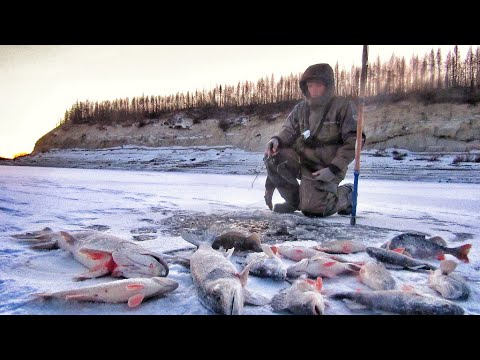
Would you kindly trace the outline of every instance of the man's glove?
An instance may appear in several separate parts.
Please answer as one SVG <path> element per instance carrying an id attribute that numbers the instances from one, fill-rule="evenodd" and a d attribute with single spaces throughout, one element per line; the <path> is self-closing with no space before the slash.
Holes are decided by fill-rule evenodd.
<path id="1" fill-rule="evenodd" d="M 266 146 L 265 153 L 268 157 L 275 155 L 279 146 L 279 142 L 278 139 L 274 138 L 270 139 Z"/>
<path id="2" fill-rule="evenodd" d="M 335 175 L 328 167 L 323 169 L 322 169 L 313 173 L 312 174 L 315 180 L 326 182 L 330 182 L 335 179 Z"/>

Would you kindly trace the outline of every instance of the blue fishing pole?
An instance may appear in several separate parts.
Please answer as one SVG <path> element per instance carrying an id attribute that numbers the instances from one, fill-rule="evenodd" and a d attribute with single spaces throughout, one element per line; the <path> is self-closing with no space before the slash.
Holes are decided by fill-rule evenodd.
<path id="1" fill-rule="evenodd" d="M 358 110 L 357 129 L 355 151 L 354 179 L 354 185 L 352 201 L 352 209 L 350 222 L 351 226 L 356 224 L 356 214 L 358 191 L 358 186 L 360 171 L 360 155 L 362 147 L 363 137 L 362 138 L 363 122 L 363 118 L 365 99 L 365 89 L 367 73 L 368 53 L 368 45 L 363 45 L 362 67 L 361 71 L 360 86 L 360 94 Z"/>

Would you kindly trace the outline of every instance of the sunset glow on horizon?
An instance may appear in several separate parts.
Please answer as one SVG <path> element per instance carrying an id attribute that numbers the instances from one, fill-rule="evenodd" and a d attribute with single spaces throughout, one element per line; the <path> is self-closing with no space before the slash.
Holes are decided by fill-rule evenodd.
<path id="1" fill-rule="evenodd" d="M 145 95 L 165 95 L 212 88 L 217 84 L 233 85 L 246 80 L 255 81 L 273 73 L 276 78 L 294 73 L 302 73 L 309 65 L 324 62 L 334 66 L 337 61 L 348 70 L 354 64 L 360 66 L 363 45 L 175 45 L 166 46 L 154 45 L 148 46 L 132 45 L 124 46 L 102 45 L 17 45 L 0 45 L 0 95 L 2 102 L 0 109 L 0 157 L 11 158 L 18 154 L 31 152 L 37 140 L 56 127 L 66 111 L 77 101 L 91 100 L 97 101 Z M 413 53 L 422 56 L 433 48 L 435 52 L 441 47 L 444 60 L 454 45 L 369 45 L 369 60 L 374 61 L 379 55 L 382 60 L 388 60 L 393 53 L 397 56 L 404 56 L 408 62 Z M 470 45 L 459 45 L 460 53 L 464 58 Z"/>

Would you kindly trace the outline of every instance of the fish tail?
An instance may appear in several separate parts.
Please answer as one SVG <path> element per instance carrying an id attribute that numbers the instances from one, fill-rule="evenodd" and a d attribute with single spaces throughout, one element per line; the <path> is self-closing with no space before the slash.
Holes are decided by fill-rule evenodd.
<path id="1" fill-rule="evenodd" d="M 216 233 L 208 229 L 201 233 L 197 235 L 198 234 L 191 233 L 186 231 L 182 231 L 181 235 L 184 240 L 198 247 L 203 243 L 207 243 L 212 244 L 217 235 Z"/>
<path id="2" fill-rule="evenodd" d="M 472 246 L 472 244 L 466 244 L 459 247 L 452 249 L 452 253 L 451 254 L 456 257 L 460 260 L 466 263 L 469 263 L 469 260 L 468 255 L 470 250 Z"/>

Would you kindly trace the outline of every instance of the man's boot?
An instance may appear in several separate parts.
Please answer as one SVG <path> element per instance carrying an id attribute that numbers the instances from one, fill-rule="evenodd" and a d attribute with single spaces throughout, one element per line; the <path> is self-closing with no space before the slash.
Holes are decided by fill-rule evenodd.
<path id="1" fill-rule="evenodd" d="M 273 210 L 274 212 L 283 213 L 292 213 L 298 209 L 300 201 L 298 186 L 288 185 L 289 186 L 281 187 L 277 188 L 280 194 L 286 201 L 283 203 L 274 205 Z"/>
<path id="2" fill-rule="evenodd" d="M 336 212 L 340 215 L 351 215 L 353 202 L 353 184 L 348 183 L 338 187 L 338 193 L 337 191 L 338 196 L 337 209 L 339 210 Z"/>
<path id="3" fill-rule="evenodd" d="M 273 211 L 279 213 L 293 213 L 296 209 L 287 202 L 286 202 L 279 204 L 275 204 L 273 208 Z"/>

